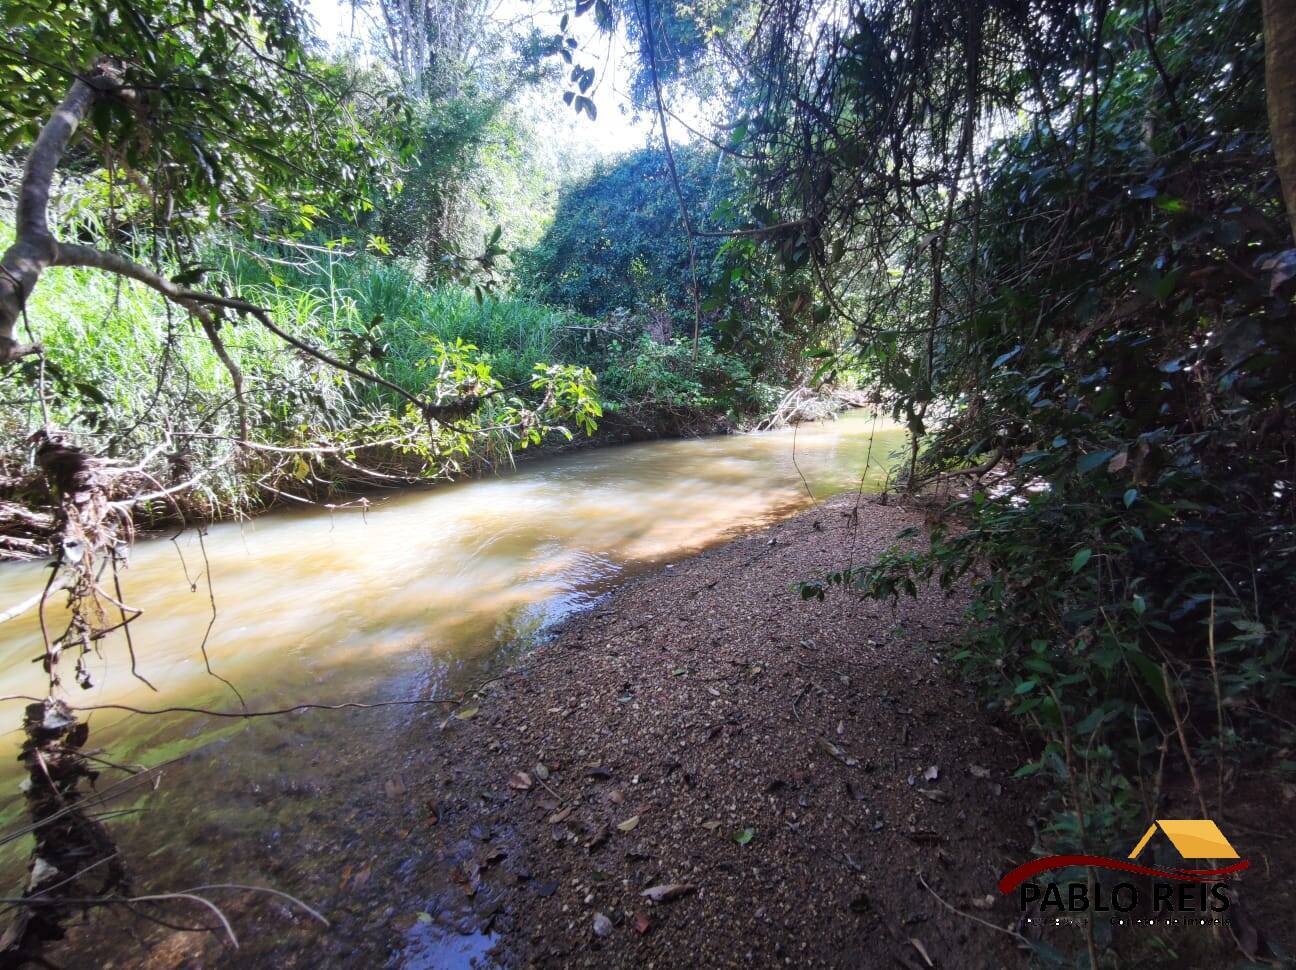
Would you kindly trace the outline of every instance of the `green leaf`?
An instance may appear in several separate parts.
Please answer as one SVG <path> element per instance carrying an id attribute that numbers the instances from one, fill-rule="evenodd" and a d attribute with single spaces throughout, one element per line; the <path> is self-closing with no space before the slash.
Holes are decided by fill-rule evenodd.
<path id="1" fill-rule="evenodd" d="M 1077 471 L 1081 474 L 1086 474 L 1105 464 L 1116 452 L 1109 449 L 1087 454 L 1080 457 L 1077 462 Z"/>
<path id="2" fill-rule="evenodd" d="M 1126 508 L 1130 508 L 1138 498 L 1139 493 L 1137 488 L 1130 488 L 1125 491 L 1123 498 L 1123 501 Z"/>
<path id="3" fill-rule="evenodd" d="M 1032 776 L 1040 771 L 1043 767 L 1042 760 L 1027 763 L 1015 771 L 1013 777 L 1016 778 L 1024 778 Z"/>
<path id="4" fill-rule="evenodd" d="M 1126 655 L 1131 664 L 1154 694 L 1164 702 L 1166 698 L 1164 678 L 1160 667 L 1144 654 L 1136 649 L 1130 649 L 1126 651 Z"/>
<path id="5" fill-rule="evenodd" d="M 1071 567 L 1073 574 L 1078 573 L 1088 562 L 1092 556 L 1092 549 L 1086 547 L 1080 550 L 1074 555 L 1071 563 Z"/>
<path id="6" fill-rule="evenodd" d="M 734 832 L 732 837 L 735 842 L 740 845 L 748 845 L 754 838 L 757 831 L 753 828 L 749 827 Z"/>

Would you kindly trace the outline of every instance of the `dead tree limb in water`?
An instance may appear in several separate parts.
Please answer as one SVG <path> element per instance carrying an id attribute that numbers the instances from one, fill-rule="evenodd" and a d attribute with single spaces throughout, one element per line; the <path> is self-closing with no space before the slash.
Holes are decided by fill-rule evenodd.
<path id="1" fill-rule="evenodd" d="M 97 899 L 130 894 L 127 871 L 104 824 L 83 811 L 81 785 L 97 776 L 81 752 L 89 733 L 87 723 L 77 720 L 74 712 L 63 702 L 50 698 L 26 707 L 23 726 L 26 737 L 19 759 L 29 771 L 24 787 L 35 840 L 23 902 L 16 918 L 0 941 L 0 967 L 21 966 L 28 962 L 40 962 L 40 952 L 45 943 L 62 938 L 66 908 L 58 904 L 77 898 Z"/>

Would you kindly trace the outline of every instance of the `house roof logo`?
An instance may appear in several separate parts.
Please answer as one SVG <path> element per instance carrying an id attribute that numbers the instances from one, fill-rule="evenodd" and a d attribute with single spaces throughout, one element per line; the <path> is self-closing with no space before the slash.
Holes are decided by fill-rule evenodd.
<path id="1" fill-rule="evenodd" d="M 1024 882 L 1046 871 L 1077 866 L 1092 866 L 1173 880 L 1199 882 L 1214 881 L 1249 868 L 1249 861 L 1241 858 L 1214 821 L 1207 819 L 1155 819 L 1125 859 L 1077 854 L 1051 856 L 1029 861 L 1005 874 L 998 885 L 1002 893 L 1011 893 Z M 1158 833 L 1164 835 L 1183 859 L 1239 860 L 1229 866 L 1213 869 L 1175 868 L 1156 868 L 1134 862 Z"/>
<path id="2" fill-rule="evenodd" d="M 1183 859 L 1236 859 L 1240 857 L 1213 820 L 1205 819 L 1169 819 L 1154 820 L 1127 858 L 1132 860 L 1138 858 L 1158 831 L 1164 834 Z"/>

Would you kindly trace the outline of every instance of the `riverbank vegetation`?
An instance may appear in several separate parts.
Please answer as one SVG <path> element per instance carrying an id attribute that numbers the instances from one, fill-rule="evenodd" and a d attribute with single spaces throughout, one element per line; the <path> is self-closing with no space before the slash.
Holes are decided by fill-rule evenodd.
<path id="1" fill-rule="evenodd" d="M 1223 818 L 1237 778 L 1258 772 L 1290 792 L 1296 506 L 1296 328 L 1296 15 L 1280 0 L 977 0 L 720 1 L 699 6 L 647 0 L 588 0 L 504 23 L 473 2 L 353 4 L 371 32 L 350 50 L 319 46 L 300 8 L 287 0 L 103 1 L 85 11 L 3 0 L 12 28 L 0 50 L 0 145 L 8 154 L 12 245 L 0 281 L 0 544 L 11 557 L 61 552 L 75 619 L 46 655 L 53 682 L 60 648 L 90 649 L 109 627 L 97 580 L 136 524 L 301 502 L 360 503 L 366 490 L 478 472 L 510 462 L 517 449 L 579 434 L 624 438 L 750 427 L 772 414 L 795 420 L 801 394 L 857 386 L 910 430 L 911 448 L 896 484 L 929 506 L 926 542 L 804 579 L 807 600 L 837 587 L 881 601 L 916 594 L 929 582 L 973 587 L 957 661 L 1032 743 L 1021 773 L 1050 779 L 1043 850 L 1117 854 L 1173 792 L 1188 792 L 1202 817 Z M 608 131 L 611 92 L 653 132 L 648 147 L 591 160 L 561 133 L 573 122 Z M 1106 942 L 1089 934 L 1084 951 L 1097 966 Z M 601 49 L 626 48 L 621 78 Z"/>

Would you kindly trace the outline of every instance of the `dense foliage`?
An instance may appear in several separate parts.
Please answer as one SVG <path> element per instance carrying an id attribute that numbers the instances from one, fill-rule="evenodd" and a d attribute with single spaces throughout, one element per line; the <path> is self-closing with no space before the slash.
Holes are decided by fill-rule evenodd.
<path id="1" fill-rule="evenodd" d="M 662 151 L 644 148 L 626 156 L 598 163 L 586 176 L 564 188 L 551 225 L 536 246 L 522 255 L 520 269 L 523 282 L 547 299 L 599 317 L 615 310 L 652 307 L 668 313 L 681 330 L 693 313 L 687 242 Z M 718 153 L 692 149 L 678 153 L 678 169 L 688 206 L 710 214 L 735 191 L 729 164 Z M 713 263 L 724 240 L 713 238 L 701 242 L 699 256 L 703 283 L 709 285 L 715 278 Z"/>
<path id="2" fill-rule="evenodd" d="M 95 177 L 109 202 L 132 216 L 131 230 L 198 229 L 214 221 L 259 224 L 270 211 L 290 225 L 312 223 L 324 212 L 355 216 L 368 206 L 368 193 L 391 185 L 406 146 L 401 136 L 408 109 L 378 77 L 314 59 L 305 46 L 307 36 L 299 7 L 284 0 L 204 0 L 196 3 L 150 2 L 39 3 L 17 0 L 6 4 L 6 33 L 0 56 L 5 82 L 0 97 L 0 149 L 28 147 L 75 79 L 101 63 L 117 66 L 122 82 L 114 94 L 96 100 L 71 169 Z"/>
<path id="3" fill-rule="evenodd" d="M 1036 732 L 1036 755 L 1023 771 L 1054 778 L 1053 847 L 1099 849 L 1176 788 L 1213 803 L 1229 784 L 1225 766 L 1275 766 L 1294 739 L 1278 710 L 1291 699 L 1296 474 L 1293 470 L 1296 257 L 1283 195 L 1288 139 L 1273 56 L 1266 66 L 1262 8 L 1246 0 L 1078 3 L 1056 0 L 625 3 L 581 0 L 552 33 L 489 34 L 483 5 L 384 3 L 379 65 L 311 56 L 292 5 L 266 1 L 102 3 L 91 14 L 22 2 L 0 59 L 5 147 L 24 147 L 92 53 L 107 55 L 123 85 L 99 102 L 66 163 L 58 213 L 61 232 L 106 241 L 177 278 L 199 280 L 266 307 L 281 330 L 353 369 L 340 371 L 229 317 L 220 321 L 259 445 L 311 443 L 328 456 L 247 460 L 236 469 L 265 494 L 352 485 L 366 475 L 443 475 L 500 460 L 553 424 L 589 429 L 600 412 L 589 383 L 598 373 L 608 419 L 633 433 L 686 432 L 771 411 L 789 385 L 860 377 L 913 435 L 904 484 L 942 505 L 926 545 L 804 587 L 812 597 L 834 582 L 885 599 L 933 578 L 974 587 L 971 631 L 958 656 L 995 706 Z M 106 454 L 133 455 L 185 426 L 184 467 L 229 457 L 237 419 L 218 336 L 200 344 L 166 305 L 78 272 L 30 298 L 48 351 L 5 374 L 10 475 L 26 462 L 19 443 L 37 420 L 106 441 Z M 544 122 L 518 108 L 522 96 L 557 78 L 550 101 L 597 124 L 595 71 L 574 32 L 580 19 L 611 36 L 623 30 L 638 53 L 630 100 L 669 130 L 667 102 L 689 97 L 715 117 L 707 131 L 594 165 L 550 199 L 551 179 L 571 162 L 533 148 Z M 428 426 L 411 396 L 482 406 Z M 358 470 L 355 449 L 377 449 Z"/>
<path id="4" fill-rule="evenodd" d="M 691 65 L 700 74 L 730 74 L 728 150 L 743 163 L 752 259 L 778 257 L 789 281 L 801 273 L 806 301 L 853 331 L 847 345 L 817 351 L 824 375 L 855 367 L 913 432 L 907 486 L 952 497 L 921 552 L 894 552 L 875 568 L 838 573 L 803 589 L 811 597 L 835 582 L 881 598 L 913 591 L 924 578 L 973 584 L 970 637 L 958 656 L 998 706 L 1038 733 L 1038 756 L 1022 773 L 1046 772 L 1055 780 L 1051 848 L 1111 849 L 1173 789 L 1215 805 L 1240 765 L 1280 766 L 1292 727 L 1275 713 L 1290 701 L 1293 683 L 1291 586 L 1296 582 L 1294 436 L 1293 254 L 1268 132 L 1260 10 L 1248 2 L 1096 5 L 988 2 L 941 7 L 884 2 L 842 4 L 826 15 L 777 1 L 688 11 L 696 31 L 716 36 Z"/>

